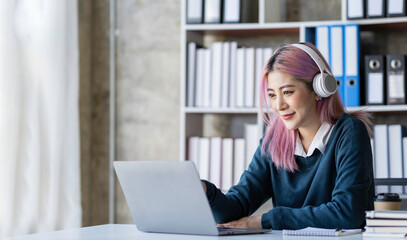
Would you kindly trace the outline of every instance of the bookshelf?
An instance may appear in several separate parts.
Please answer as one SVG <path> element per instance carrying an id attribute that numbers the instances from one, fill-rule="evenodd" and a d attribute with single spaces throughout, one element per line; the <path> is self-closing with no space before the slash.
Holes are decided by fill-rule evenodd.
<path id="1" fill-rule="evenodd" d="M 305 35 L 306 29 L 324 25 L 340 25 L 354 23 L 359 25 L 360 36 L 361 55 L 372 54 L 400 53 L 407 54 L 407 17 L 384 18 L 348 20 L 346 16 L 346 0 L 331 1 L 336 3 L 337 9 L 341 9 L 329 19 L 303 19 L 299 17 L 294 17 L 285 22 L 267 22 L 265 14 L 266 5 L 269 0 L 258 0 L 258 23 L 222 24 L 186 24 L 186 0 L 182 0 L 181 27 L 181 80 L 180 135 L 180 160 L 187 160 L 188 137 L 193 136 L 212 137 L 207 136 L 204 129 L 208 127 L 217 128 L 204 120 L 208 115 L 212 118 L 220 118 L 224 125 L 230 123 L 223 132 L 217 132 L 216 136 L 227 137 L 241 137 L 242 132 L 237 128 L 244 128 L 243 122 L 258 123 L 258 138 L 262 136 L 264 126 L 261 113 L 258 107 L 239 108 L 187 107 L 187 54 L 189 42 L 195 42 L 209 48 L 211 43 L 219 41 L 236 41 L 240 45 L 254 47 L 277 47 L 281 43 L 290 43 L 305 41 Z M 347 108 L 349 112 L 360 110 L 372 112 L 375 118 L 374 123 L 402 124 L 407 121 L 407 105 L 375 105 L 363 106 Z M 373 52 L 368 48 L 372 46 L 370 36 L 378 37 L 383 41 L 382 49 L 377 53 Z M 324 5 L 327 1 L 321 0 L 313 0 L 306 3 L 299 3 L 302 1 L 291 1 L 296 4 Z M 397 46 L 392 46 L 389 39 L 395 35 L 400 43 L 405 43 Z M 363 71 L 363 64 L 359 67 L 361 74 Z M 299 5 L 295 9 L 303 7 Z"/>

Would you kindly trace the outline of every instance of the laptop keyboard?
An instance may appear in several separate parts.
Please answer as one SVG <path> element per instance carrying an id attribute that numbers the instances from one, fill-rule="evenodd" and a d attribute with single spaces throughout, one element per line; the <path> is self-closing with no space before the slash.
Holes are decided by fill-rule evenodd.
<path id="1" fill-rule="evenodd" d="M 220 231 L 241 231 L 243 232 L 249 230 L 247 229 L 232 228 L 219 226 L 216 228 Z"/>

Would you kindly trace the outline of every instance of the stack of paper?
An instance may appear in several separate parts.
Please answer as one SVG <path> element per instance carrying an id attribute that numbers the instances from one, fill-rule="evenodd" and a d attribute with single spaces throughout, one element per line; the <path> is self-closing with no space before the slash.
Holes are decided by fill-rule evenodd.
<path id="1" fill-rule="evenodd" d="M 284 229 L 283 231 L 283 235 L 300 236 L 343 236 L 360 233 L 362 229 L 327 229 L 321 228 L 307 227 L 307 228 L 296 230 L 290 230 Z"/>
<path id="2" fill-rule="evenodd" d="M 366 211 L 366 225 L 365 230 L 366 230 L 363 234 L 364 237 L 385 237 L 389 238 L 394 237 L 402 237 L 407 236 L 407 211 L 396 211 Z"/>

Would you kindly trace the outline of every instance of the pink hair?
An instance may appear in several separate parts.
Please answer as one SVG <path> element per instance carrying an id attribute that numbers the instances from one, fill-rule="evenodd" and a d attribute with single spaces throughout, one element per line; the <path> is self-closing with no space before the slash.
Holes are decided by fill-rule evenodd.
<path id="1" fill-rule="evenodd" d="M 306 84 L 309 90 L 312 91 L 312 82 L 315 75 L 319 72 L 319 68 L 309 55 L 302 50 L 291 45 L 286 45 L 276 50 L 263 69 L 260 90 L 260 106 L 264 121 L 268 127 L 265 134 L 262 145 L 262 154 L 269 155 L 277 168 L 282 168 L 288 171 L 293 172 L 298 169 L 294 154 L 295 153 L 297 130 L 289 130 L 277 114 L 271 112 L 268 102 L 267 92 L 268 84 L 268 74 L 273 71 L 280 71 L 292 75 L 293 78 Z M 331 125 L 335 123 L 346 110 L 341 100 L 340 96 L 337 91 L 336 93 L 327 98 L 323 98 L 317 102 L 317 106 L 319 117 L 322 122 L 327 122 Z M 370 114 L 362 111 L 358 111 L 350 114 L 361 120 L 365 125 L 370 135 L 372 135 Z M 328 67 L 329 67 L 322 55 L 315 46 L 309 43 L 300 43 L 311 47 L 323 60 Z M 262 110 L 265 109 L 266 113 Z"/>

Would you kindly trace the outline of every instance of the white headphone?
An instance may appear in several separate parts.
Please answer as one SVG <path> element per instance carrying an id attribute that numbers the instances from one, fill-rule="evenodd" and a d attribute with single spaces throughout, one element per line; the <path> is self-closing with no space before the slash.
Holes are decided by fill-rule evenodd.
<path id="1" fill-rule="evenodd" d="M 320 71 L 320 73 L 319 73 L 314 76 L 313 83 L 313 88 L 316 94 L 321 97 L 324 98 L 328 97 L 335 93 L 337 90 L 337 82 L 335 78 L 318 54 L 311 48 L 303 44 L 292 44 L 292 46 L 296 47 L 302 50 L 308 54 L 314 61 L 317 65 Z"/>

